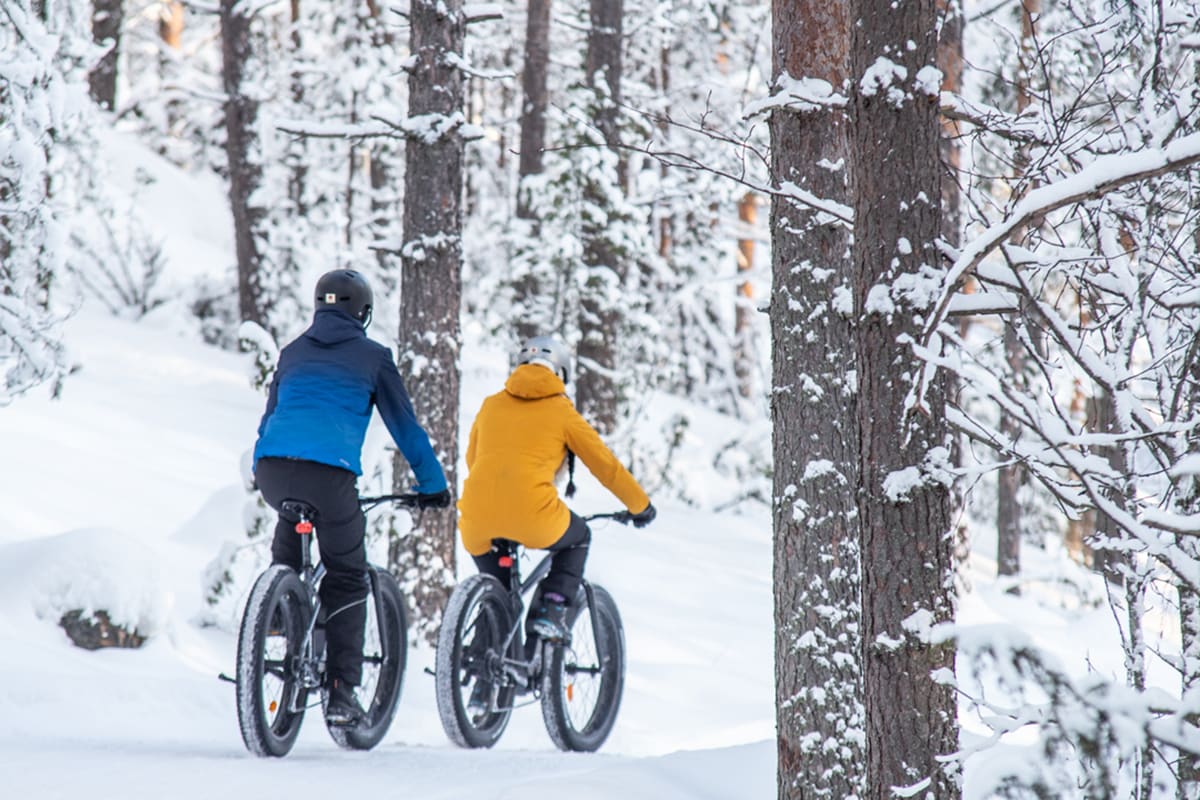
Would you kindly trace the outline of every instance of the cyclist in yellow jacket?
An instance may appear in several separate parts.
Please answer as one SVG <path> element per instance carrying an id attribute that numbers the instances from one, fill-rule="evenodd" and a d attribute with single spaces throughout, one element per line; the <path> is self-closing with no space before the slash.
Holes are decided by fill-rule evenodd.
<path id="1" fill-rule="evenodd" d="M 529 630 L 549 640 L 561 641 L 567 638 L 566 606 L 574 602 L 580 589 L 591 536 L 589 525 L 560 499 L 553 480 L 571 451 L 630 510 L 635 527 L 645 527 L 657 514 L 644 490 L 602 441 L 595 429 L 580 415 L 564 391 L 569 377 L 569 356 L 564 346 L 551 336 L 540 336 L 527 340 L 517 353 L 517 366 L 506 381 L 504 390 L 486 398 L 473 424 L 466 455 L 468 473 L 458 505 L 460 530 L 464 545 L 481 572 L 495 576 L 507 587 L 507 569 L 499 566 L 499 554 L 491 548 L 493 539 L 507 539 L 553 553 L 552 568 L 542 584 L 528 621 Z"/>

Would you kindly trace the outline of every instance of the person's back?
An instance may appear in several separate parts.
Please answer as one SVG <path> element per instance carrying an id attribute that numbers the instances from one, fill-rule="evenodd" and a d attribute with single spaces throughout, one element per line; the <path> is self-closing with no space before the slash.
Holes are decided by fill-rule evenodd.
<path id="1" fill-rule="evenodd" d="M 569 376 L 565 348 L 548 336 L 529 339 L 518 354 L 519 364 L 506 381 L 505 390 L 486 398 L 473 424 L 466 456 L 468 472 L 459 503 L 459 526 L 464 545 L 481 571 L 504 581 L 506 575 L 492 546 L 492 539 L 508 539 L 555 553 L 550 573 L 542 583 L 531 617 L 531 631 L 553 638 L 564 638 L 565 607 L 575 601 L 582 579 L 591 534 L 586 523 L 560 499 L 553 480 L 569 452 L 576 454 L 596 477 L 628 507 L 638 528 L 650 522 L 656 514 L 645 492 L 575 408 L 565 393 L 565 381 Z"/>
<path id="2" fill-rule="evenodd" d="M 629 508 L 644 509 L 650 502 L 643 490 L 600 439 L 595 430 L 579 414 L 565 392 L 564 382 L 547 368 L 532 363 L 518 366 L 507 379 L 504 390 L 485 399 L 475 421 L 467 451 L 468 472 L 459 504 L 459 525 L 467 550 L 473 554 L 489 549 L 493 538 L 509 538 L 535 548 L 546 548 L 561 536 L 570 521 L 570 512 L 553 483 L 569 449 L 580 457 L 597 478 Z"/>
<path id="3" fill-rule="evenodd" d="M 332 723 L 353 724 L 362 713 L 352 692 L 361 679 L 366 590 L 365 518 L 359 505 L 356 481 L 361 472 L 361 450 L 373 409 L 377 407 L 394 440 L 415 472 L 420 507 L 444 507 L 451 501 L 444 474 L 424 429 L 417 423 L 406 389 L 388 350 L 365 336 L 373 297 L 366 280 L 353 271 L 340 270 L 325 274 L 317 284 L 315 317 L 309 329 L 282 350 L 253 453 L 255 480 L 264 498 L 280 514 L 272 545 L 272 561 L 298 568 L 301 561 L 299 537 L 293 531 L 297 519 L 281 509 L 285 500 L 300 500 L 315 507 L 318 548 L 327 572 L 319 591 L 327 613 L 326 632 L 330 700 L 326 716 Z"/>

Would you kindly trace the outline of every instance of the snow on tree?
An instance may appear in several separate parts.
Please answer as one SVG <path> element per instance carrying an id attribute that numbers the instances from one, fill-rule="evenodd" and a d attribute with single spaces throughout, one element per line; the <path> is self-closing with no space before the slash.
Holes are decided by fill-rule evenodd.
<path id="1" fill-rule="evenodd" d="M 0 28 L 0 374 L 0 404 L 45 381 L 57 395 L 67 370 L 67 357 L 58 328 L 67 309 L 62 292 L 73 257 L 71 235 L 83 207 L 91 161 L 85 129 L 88 123 L 87 70 L 92 52 L 84 21 L 69 8 L 18 0 L 3 5 Z"/>
<path id="2" fill-rule="evenodd" d="M 773 17 L 775 92 L 770 108 L 772 174 L 778 189 L 772 208 L 773 285 L 771 299 L 773 371 L 776 688 L 779 798 L 862 796 L 865 783 L 861 766 L 866 748 L 860 629 L 860 560 L 857 500 L 858 476 L 853 279 L 849 225 L 788 196 L 791 184 L 828 201 L 845 204 L 849 199 L 850 130 L 843 87 L 849 79 L 850 30 L 847 10 L 839 6 L 815 7 L 777 1 Z M 789 100 L 802 85 L 813 103 Z"/>
<path id="3" fill-rule="evenodd" d="M 407 138 L 401 262 L 401 286 L 399 367 L 409 385 L 414 387 L 414 408 L 434 444 L 450 487 L 457 487 L 460 328 L 464 130 L 462 54 L 466 20 L 460 0 L 445 2 L 415 1 L 410 10 L 409 108 L 402 126 Z M 390 542 L 389 565 L 401 577 L 401 585 L 412 593 L 416 623 L 429 639 L 435 638 L 440 615 L 455 583 L 456 512 L 452 504 L 449 509 L 420 511 L 408 537 Z M 394 480 L 398 492 L 408 490 L 409 469 L 397 452 Z"/>
<path id="4" fill-rule="evenodd" d="M 1011 707 L 991 723 L 996 730 L 1012 731 L 1038 719 L 1046 762 L 993 775 L 997 791 L 1057 793 L 1083 781 L 1089 796 L 1150 797 L 1169 771 L 1163 747 L 1179 751 L 1179 796 L 1195 795 L 1198 730 L 1188 704 L 1198 682 L 1194 623 L 1200 566 L 1196 559 L 1193 469 L 1188 465 L 1197 410 L 1191 401 L 1199 321 L 1194 300 L 1197 276 L 1196 164 L 1200 162 L 1195 54 L 1184 47 L 1197 21 L 1185 4 L 1132 4 L 1119 15 L 1099 3 L 1049 5 L 1028 30 L 1033 77 L 1005 63 L 980 65 L 1000 78 L 991 84 L 1019 88 L 1027 77 L 1039 87 L 1019 117 L 982 98 L 943 95 L 943 112 L 963 123 L 980 158 L 966 174 L 972 220 L 962 248 L 944 248 L 953 263 L 934 296 L 935 310 L 914 342 L 930 367 L 956 375 L 963 401 L 949 404 L 950 424 L 996 451 L 998 463 L 1017 463 L 1072 516 L 1096 513 L 1096 533 L 1090 543 L 1102 561 L 1126 656 L 1122 680 L 1070 681 L 1032 645 L 984 642 L 970 631 L 958 631 L 959 650 L 1008 678 L 1010 691 L 1049 693 L 1049 703 Z M 1183 641 L 1181 657 L 1165 657 L 1185 687 L 1182 703 L 1148 687 L 1148 646 L 1143 612 L 1150 590 L 1173 583 Z M 945 321 L 952 312 L 1000 314 L 963 332 Z M 999 14 L 984 23 L 992 37 L 1018 37 L 1019 23 Z M 1015 343 L 1030 369 L 1016 375 L 1004 337 Z M 909 403 L 935 412 L 941 401 L 926 402 L 921 383 Z M 1085 415 L 1074 403 L 1080 393 L 1091 396 L 1094 413 Z M 1011 422 L 1002 426 L 977 406 L 985 402 Z M 956 292 L 968 278 L 978 287 L 972 295 Z M 1070 771 L 1060 769 L 1065 754 L 1074 757 Z"/>

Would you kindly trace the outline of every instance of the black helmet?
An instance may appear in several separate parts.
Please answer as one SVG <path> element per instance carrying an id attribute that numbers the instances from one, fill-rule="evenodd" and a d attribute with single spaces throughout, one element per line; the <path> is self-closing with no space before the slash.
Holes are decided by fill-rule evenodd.
<path id="1" fill-rule="evenodd" d="M 317 281 L 315 293 L 315 305 L 318 310 L 333 307 L 348 314 L 365 325 L 369 322 L 373 301 L 373 293 L 366 279 L 357 271 L 342 269 L 328 272 Z"/>

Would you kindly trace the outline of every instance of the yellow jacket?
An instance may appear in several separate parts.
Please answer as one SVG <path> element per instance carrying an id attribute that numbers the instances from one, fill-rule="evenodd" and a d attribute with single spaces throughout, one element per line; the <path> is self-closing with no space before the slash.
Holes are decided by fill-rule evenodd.
<path id="1" fill-rule="evenodd" d="M 569 447 L 607 489 L 635 514 L 646 509 L 650 502 L 646 493 L 574 407 L 559 376 L 542 365 L 528 364 L 517 367 L 506 381 L 505 390 L 486 398 L 473 424 L 466 455 L 468 472 L 458 504 L 459 527 L 466 550 L 474 556 L 488 552 L 493 538 L 510 538 L 532 548 L 546 548 L 558 540 L 568 527 L 571 514 L 552 483 Z"/>

